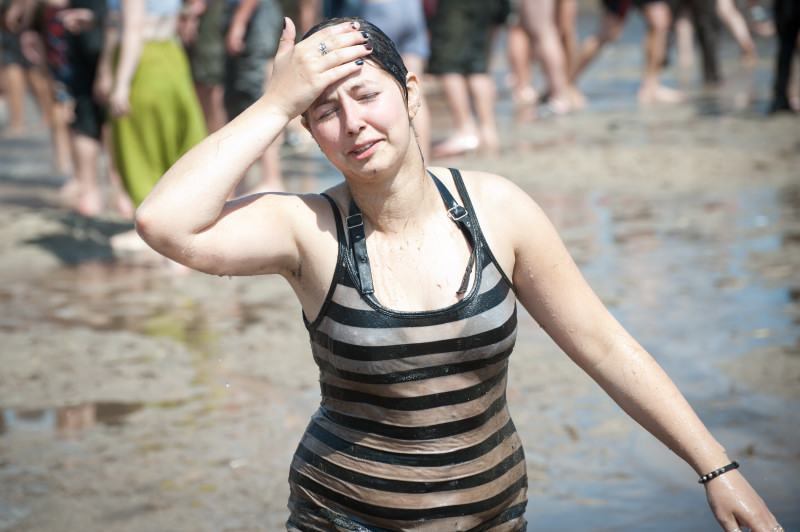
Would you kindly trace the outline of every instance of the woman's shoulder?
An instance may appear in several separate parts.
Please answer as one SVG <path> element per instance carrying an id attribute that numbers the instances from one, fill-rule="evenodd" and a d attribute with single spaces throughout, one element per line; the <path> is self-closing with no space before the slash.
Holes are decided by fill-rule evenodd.
<path id="1" fill-rule="evenodd" d="M 508 202 L 510 198 L 517 198 L 521 195 L 528 197 L 511 179 L 498 174 L 484 171 L 472 170 L 462 170 L 458 169 L 463 179 L 466 188 L 473 203 L 479 204 L 494 205 L 498 203 Z M 440 178 L 450 174 L 450 169 L 443 167 L 431 167 L 431 171 Z"/>

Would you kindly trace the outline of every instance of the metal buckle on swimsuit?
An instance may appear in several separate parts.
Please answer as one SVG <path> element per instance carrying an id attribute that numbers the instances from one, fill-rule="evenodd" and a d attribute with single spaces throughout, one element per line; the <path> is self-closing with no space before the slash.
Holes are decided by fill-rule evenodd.
<path id="1" fill-rule="evenodd" d="M 468 215 L 467 211 L 462 205 L 457 205 L 449 209 L 448 208 L 448 213 L 453 220 L 457 222 Z"/>
<path id="2" fill-rule="evenodd" d="M 363 226 L 363 218 L 361 213 L 356 213 L 358 214 L 351 215 L 347 217 L 346 222 L 348 229 L 354 228 L 356 227 Z"/>

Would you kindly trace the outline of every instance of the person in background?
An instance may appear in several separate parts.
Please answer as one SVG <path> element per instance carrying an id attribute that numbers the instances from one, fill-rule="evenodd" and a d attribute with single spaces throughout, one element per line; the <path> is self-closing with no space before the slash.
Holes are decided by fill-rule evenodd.
<path id="1" fill-rule="evenodd" d="M 195 87 L 205 118 L 209 133 L 216 131 L 228 121 L 227 114 L 224 104 L 225 55 L 224 32 L 224 20 L 226 5 L 226 0 L 185 0 L 179 21 L 179 33 L 188 55 Z"/>
<path id="2" fill-rule="evenodd" d="M 432 146 L 433 157 L 446 157 L 471 152 L 479 148 L 489 153 L 497 153 L 501 149 L 495 114 L 496 87 L 489 71 L 492 32 L 495 27 L 505 23 L 510 11 L 510 5 L 507 0 L 438 0 L 429 26 L 431 34 L 431 55 L 428 65 L 428 73 L 437 76 L 452 117 L 454 130 L 449 138 Z"/>
<path id="3" fill-rule="evenodd" d="M 574 84 L 587 67 L 596 59 L 602 48 L 610 42 L 618 40 L 622 33 L 629 9 L 633 5 L 640 9 L 646 25 L 646 32 L 644 44 L 644 72 L 637 96 L 640 103 L 679 103 L 686 100 L 686 95 L 680 91 L 663 85 L 660 80 L 660 74 L 666 55 L 667 40 L 672 20 L 670 5 L 664 0 L 602 0 L 603 12 L 600 19 L 599 27 L 595 34 L 585 39 L 581 44 L 580 57 L 571 76 Z"/>
<path id="4" fill-rule="evenodd" d="M 69 174 L 72 170 L 72 161 L 67 123 L 69 118 L 69 102 L 62 83 L 56 83 L 48 66 L 46 48 L 43 38 L 45 32 L 42 6 L 33 0 L 0 0 L 0 48 L 2 52 L 0 70 L 8 107 L 10 122 L 2 134 L 9 138 L 19 138 L 28 135 L 25 112 L 25 98 L 29 87 L 38 105 L 41 119 L 41 125 L 50 131 L 53 148 L 53 166 L 59 174 Z"/>
<path id="5" fill-rule="evenodd" d="M 224 101 L 229 121 L 233 119 L 260 98 L 269 82 L 269 75 L 282 28 L 283 18 L 280 6 L 277 0 L 227 0 L 227 9 L 224 40 L 226 49 L 224 93 Z M 259 183 L 250 187 L 250 191 L 282 191 L 286 189 L 283 179 L 280 158 L 281 141 L 266 151 L 260 162 L 261 177 Z"/>
<path id="6" fill-rule="evenodd" d="M 166 170 L 189 149 L 207 135 L 205 121 L 193 85 L 188 61 L 177 35 L 177 23 L 181 5 L 180 0 L 110 0 L 103 48 L 95 81 L 97 93 L 104 96 L 111 117 L 115 161 L 125 187 L 134 205 L 138 207 Z M 122 251 L 145 249 L 134 230 L 113 236 L 111 246 Z"/>
<path id="7" fill-rule="evenodd" d="M 775 64 L 773 83 L 773 93 L 769 110 L 771 113 L 784 112 L 790 112 L 797 113 L 800 109 L 800 101 L 793 101 L 789 94 L 789 90 L 793 60 L 800 49 L 800 3 L 796 0 L 775 0 L 773 11 L 778 43 Z"/>

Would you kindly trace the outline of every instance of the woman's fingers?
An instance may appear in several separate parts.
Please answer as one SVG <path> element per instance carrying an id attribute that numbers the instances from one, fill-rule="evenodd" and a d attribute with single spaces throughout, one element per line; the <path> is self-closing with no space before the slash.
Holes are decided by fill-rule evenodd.
<path id="1" fill-rule="evenodd" d="M 324 29 L 307 38 L 303 43 L 305 53 L 309 55 L 312 62 L 320 65 L 323 69 L 334 67 L 348 61 L 353 61 L 368 54 L 371 47 L 368 42 L 369 37 L 368 33 L 360 31 L 356 22 L 341 24 Z"/>
<path id="2" fill-rule="evenodd" d="M 295 44 L 295 26 L 287 17 L 276 55 L 272 77 L 268 90 L 279 106 L 285 110 L 290 117 L 299 115 L 330 85 L 341 79 L 358 71 L 362 62 L 356 63 L 372 52 L 368 34 L 361 32 L 357 23 L 348 22 L 329 27 L 319 31 L 299 43 Z"/>

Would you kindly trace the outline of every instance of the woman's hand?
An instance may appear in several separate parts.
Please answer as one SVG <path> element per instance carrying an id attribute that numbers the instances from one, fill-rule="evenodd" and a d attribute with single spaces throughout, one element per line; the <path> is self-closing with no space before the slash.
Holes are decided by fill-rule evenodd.
<path id="1" fill-rule="evenodd" d="M 330 85 L 360 70 L 361 65 L 355 62 L 366 57 L 371 51 L 371 47 L 366 47 L 369 36 L 359 30 L 358 22 L 348 22 L 325 28 L 299 43 L 295 44 L 295 27 L 290 18 L 285 18 L 285 26 L 275 58 L 272 77 L 264 97 L 278 107 L 290 120 L 304 112 L 320 95 Z"/>
<path id="2" fill-rule="evenodd" d="M 110 114 L 113 118 L 118 119 L 129 115 L 131 111 L 130 98 L 130 87 L 116 83 L 108 98 L 108 109 Z"/>
<path id="3" fill-rule="evenodd" d="M 778 532 L 783 530 L 779 523 L 756 492 L 738 471 L 731 471 L 709 481 L 705 484 L 707 497 L 712 511 L 725 532 L 740 532 L 740 527 L 746 527 L 753 532 Z"/>
<path id="4" fill-rule="evenodd" d="M 67 8 L 57 14 L 66 30 L 73 34 L 79 34 L 85 32 L 97 23 L 94 13 L 90 9 L 84 8 Z"/>

